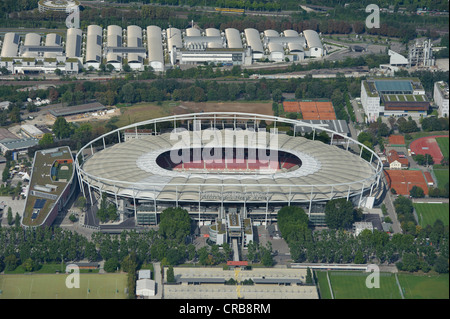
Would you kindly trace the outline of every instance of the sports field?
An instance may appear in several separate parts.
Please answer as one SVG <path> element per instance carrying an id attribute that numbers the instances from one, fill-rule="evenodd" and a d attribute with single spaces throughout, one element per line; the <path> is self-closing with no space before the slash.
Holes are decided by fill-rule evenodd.
<path id="1" fill-rule="evenodd" d="M 366 278 L 371 273 L 344 271 L 328 271 L 329 276 L 333 293 L 335 299 L 402 299 L 400 291 L 401 290 L 405 299 L 449 299 L 449 274 L 439 275 L 422 275 L 403 273 L 397 274 L 400 288 L 393 273 L 380 273 L 380 288 L 367 288 L 365 284 Z M 316 271 L 316 277 L 317 277 L 322 299 L 332 299 L 327 277 L 327 271 Z"/>
<path id="2" fill-rule="evenodd" d="M 443 203 L 441 204 L 437 203 L 415 203 L 413 204 L 418 216 L 420 226 L 424 227 L 428 224 L 432 226 L 437 219 L 440 219 L 445 225 L 449 225 L 449 203 Z"/>
<path id="3" fill-rule="evenodd" d="M 438 144 L 440 149 L 443 156 L 448 158 L 449 154 L 449 137 L 437 137 L 436 140 Z"/>
<path id="4" fill-rule="evenodd" d="M 388 273 L 380 273 L 380 288 L 366 288 L 366 279 L 371 273 L 344 271 L 328 271 L 329 276 L 333 293 L 335 299 L 401 299 L 401 296 L 399 288 L 396 282 L 394 274 Z M 317 276 L 319 281 L 321 296 L 324 299 L 331 298 L 331 293 L 325 291 L 327 287 L 329 289 L 325 271 L 318 271 Z"/>
<path id="5" fill-rule="evenodd" d="M 444 274 L 432 276 L 422 275 L 402 274 L 398 274 L 399 282 L 402 287 L 405 299 L 449 299 L 449 274 Z"/>
<path id="6" fill-rule="evenodd" d="M 437 180 L 437 186 L 440 188 L 444 188 L 446 183 L 450 182 L 449 181 L 449 169 L 437 169 L 433 168 L 433 170 Z"/>
<path id="7" fill-rule="evenodd" d="M 0 275 L 0 299 L 124 299 L 128 297 L 125 291 L 127 284 L 127 274 L 80 274 L 80 288 L 66 288 L 66 279 L 70 275 L 62 274 L 33 274 L 31 275 Z"/>

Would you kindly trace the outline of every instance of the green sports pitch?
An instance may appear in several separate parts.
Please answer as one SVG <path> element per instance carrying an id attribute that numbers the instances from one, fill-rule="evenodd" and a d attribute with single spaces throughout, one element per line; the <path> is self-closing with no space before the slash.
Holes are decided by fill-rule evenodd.
<path id="1" fill-rule="evenodd" d="M 355 271 L 316 271 L 320 293 L 322 299 L 331 299 L 332 295 L 336 299 L 402 299 L 402 294 L 405 299 L 449 299 L 449 274 L 439 275 L 421 275 L 405 273 L 401 273 L 397 274 L 398 280 L 398 284 L 395 273 L 380 273 L 380 288 L 367 288 L 365 282 L 370 273 Z M 331 288 L 328 282 L 327 273 L 330 280 Z"/>
<path id="2" fill-rule="evenodd" d="M 449 225 L 449 203 L 415 203 L 413 204 L 418 216 L 420 226 L 424 227 L 428 224 L 432 226 L 437 219 L 440 219 L 445 225 Z"/>
<path id="3" fill-rule="evenodd" d="M 70 276 L 66 274 L 33 274 L 29 275 L 25 274 L 17 275 L 0 275 L 0 299 L 123 299 L 127 298 L 126 290 L 127 284 L 127 274 L 86 274 L 80 273 L 80 284 L 79 288 L 66 288 L 66 279 Z"/>
<path id="4" fill-rule="evenodd" d="M 449 156 L 449 137 L 438 137 L 437 136 L 436 141 L 438 144 L 442 154 L 443 154 L 443 156 L 448 158 Z"/>
<path id="5" fill-rule="evenodd" d="M 366 287 L 366 279 L 371 273 L 362 272 L 330 271 L 329 276 L 333 293 L 335 299 L 401 299 L 401 295 L 394 274 L 388 273 L 380 273 L 380 288 L 370 288 Z"/>

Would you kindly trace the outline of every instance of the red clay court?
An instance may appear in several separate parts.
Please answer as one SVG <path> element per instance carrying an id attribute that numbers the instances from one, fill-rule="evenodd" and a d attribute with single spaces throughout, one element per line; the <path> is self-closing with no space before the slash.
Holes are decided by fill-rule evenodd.
<path id="1" fill-rule="evenodd" d="M 428 185 L 424 175 L 421 170 L 385 170 L 386 179 L 388 183 L 389 188 L 394 188 L 397 194 L 409 196 L 409 192 L 413 186 L 417 186 L 423 189 L 425 195 L 428 195 Z"/>
<path id="2" fill-rule="evenodd" d="M 438 136 L 433 136 L 420 138 L 415 140 L 411 142 L 410 147 L 411 151 L 416 154 L 423 154 L 421 155 L 430 154 L 433 159 L 435 164 L 439 164 L 443 158 L 443 155 L 437 142 L 435 138 L 438 137 L 448 137 L 448 135 L 436 135 Z"/>
<path id="3" fill-rule="evenodd" d="M 300 107 L 298 102 L 292 101 L 283 101 L 283 108 L 285 112 L 292 112 L 299 113 L 300 111 Z"/>
<path id="4" fill-rule="evenodd" d="M 299 101 L 299 107 L 302 114 L 302 118 L 306 120 L 336 120 L 336 115 L 332 103 L 328 101 Z"/>

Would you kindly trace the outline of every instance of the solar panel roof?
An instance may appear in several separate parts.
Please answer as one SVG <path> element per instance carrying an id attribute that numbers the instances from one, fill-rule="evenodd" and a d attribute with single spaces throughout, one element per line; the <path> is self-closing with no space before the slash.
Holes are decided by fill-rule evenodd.
<path id="1" fill-rule="evenodd" d="M 399 80 L 397 81 L 384 80 L 380 81 L 375 81 L 375 85 L 377 90 L 382 93 L 387 92 L 412 92 L 413 88 L 410 81 L 403 81 Z"/>

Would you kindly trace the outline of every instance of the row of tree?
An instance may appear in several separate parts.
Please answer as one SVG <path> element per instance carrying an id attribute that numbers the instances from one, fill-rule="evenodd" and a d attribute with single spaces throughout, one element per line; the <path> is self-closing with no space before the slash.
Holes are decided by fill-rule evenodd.
<path id="1" fill-rule="evenodd" d="M 401 270 L 416 271 L 420 269 L 427 272 L 433 269 L 438 272 L 443 273 L 448 272 L 448 227 L 444 227 L 443 223 L 439 220 L 432 225 L 428 225 L 424 228 L 416 227 L 412 216 L 411 203 L 401 200 L 395 203 L 402 225 L 413 222 L 414 233 L 395 234 L 391 237 L 388 233 L 376 230 L 372 231 L 366 230 L 355 236 L 349 230 L 354 220 L 354 210 L 351 204 L 343 200 L 338 200 L 331 204 L 332 210 L 325 208 L 327 224 L 330 228 L 325 230 L 313 231 L 308 227 L 308 217 L 301 207 L 288 207 L 280 210 L 278 216 L 278 223 L 282 236 L 289 245 L 292 259 L 296 262 L 329 263 L 375 263 L 379 264 L 388 263 L 396 263 Z"/>

